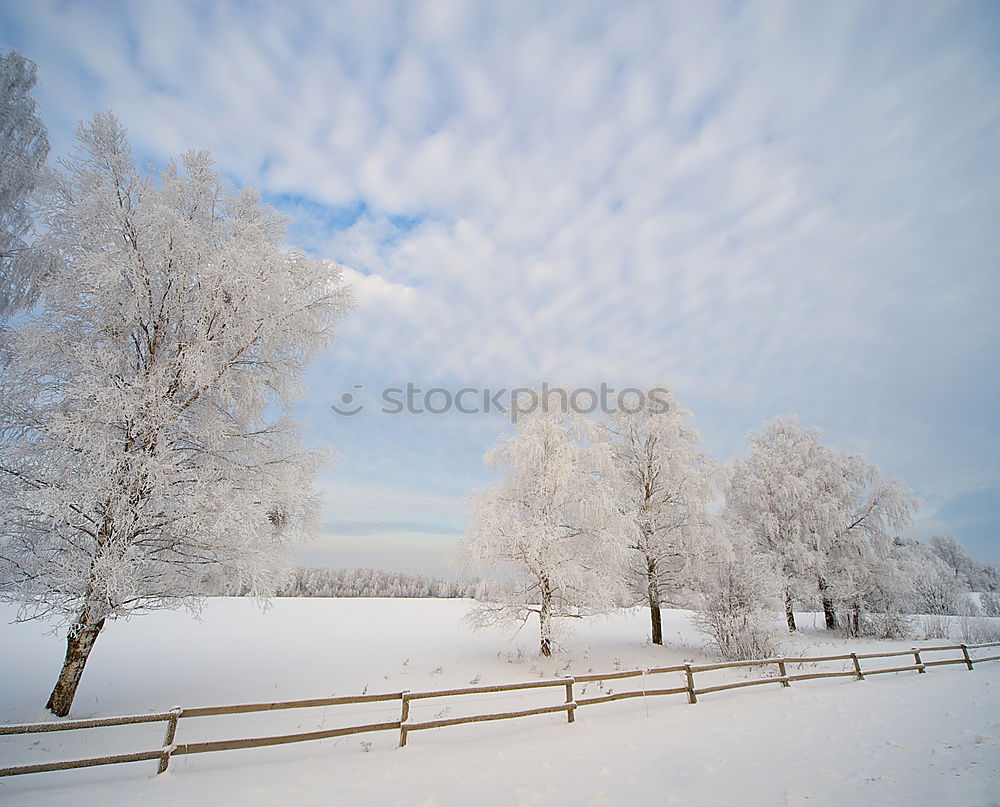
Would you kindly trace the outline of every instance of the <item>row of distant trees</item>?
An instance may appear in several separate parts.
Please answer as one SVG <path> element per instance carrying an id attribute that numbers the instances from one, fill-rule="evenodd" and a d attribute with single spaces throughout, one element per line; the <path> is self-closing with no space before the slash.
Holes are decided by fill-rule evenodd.
<path id="1" fill-rule="evenodd" d="M 774 608 L 784 611 L 788 631 L 796 630 L 795 609 L 822 609 L 827 627 L 855 635 L 886 635 L 901 631 L 907 613 L 955 614 L 971 607 L 964 591 L 1000 591 L 998 568 L 973 562 L 953 538 L 937 538 L 928 545 L 902 536 L 917 506 L 902 482 L 887 478 L 863 456 L 823 445 L 818 429 L 801 429 L 794 417 L 777 418 L 751 437 L 749 454 L 722 465 L 703 455 L 698 434 L 690 425 L 691 412 L 658 386 L 668 406 L 615 412 L 598 422 L 555 403 L 547 406 L 544 391 L 537 410 L 520 418 L 513 436 L 501 440 L 485 458 L 504 473 L 499 484 L 477 496 L 461 552 L 467 567 L 482 576 L 473 620 L 481 624 L 537 618 L 542 655 L 553 652 L 556 619 L 606 612 L 624 602 L 648 606 L 651 642 L 663 643 L 662 611 L 664 605 L 697 604 L 702 625 L 727 655 L 764 653 L 771 644 Z"/>
<path id="2" fill-rule="evenodd" d="M 1000 616 L 1000 566 L 975 561 L 955 538 L 948 536 L 934 536 L 927 544 L 905 537 L 894 537 L 886 547 L 897 565 L 912 574 L 912 585 L 900 586 L 900 601 L 906 613 L 957 616 L 978 614 L 994 617 Z M 473 598 L 480 592 L 480 581 L 443 578 L 416 573 L 367 568 L 296 567 L 275 587 L 275 597 L 383 598 Z M 677 587 L 675 597 L 663 597 L 663 603 L 673 606 L 700 607 L 696 588 Z M 254 594 L 246 585 L 227 589 L 226 593 L 235 596 L 249 596 Z M 626 593 L 619 605 L 635 605 L 635 595 Z"/>
<path id="3" fill-rule="evenodd" d="M 363 597 L 396 598 L 458 598 L 474 596 L 477 586 L 477 582 L 459 581 L 426 576 L 422 574 L 366 568 L 341 569 L 318 567 L 301 567 L 293 570 L 288 579 L 276 587 L 276 597 L 341 597 L 352 598 Z M 246 595 L 251 593 L 246 587 L 229 592 L 239 595 Z"/>

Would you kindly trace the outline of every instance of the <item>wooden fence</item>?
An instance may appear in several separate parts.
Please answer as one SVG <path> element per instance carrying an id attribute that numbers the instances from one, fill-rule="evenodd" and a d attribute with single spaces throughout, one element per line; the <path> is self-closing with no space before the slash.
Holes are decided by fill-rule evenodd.
<path id="1" fill-rule="evenodd" d="M 558 677 L 527 682 L 414 692 L 410 691 L 277 702 L 189 708 L 176 707 L 166 712 L 127 716 L 0 726 L 0 736 L 76 730 L 161 722 L 167 724 L 163 744 L 158 748 L 130 753 L 0 768 L 0 777 L 150 760 L 158 760 L 158 774 L 166 771 L 172 756 L 286 744 L 381 731 L 399 731 L 399 747 L 405 746 L 409 732 L 463 724 L 563 712 L 571 724 L 578 708 L 630 698 L 686 694 L 689 703 L 696 703 L 699 696 L 726 690 L 768 684 L 788 687 L 793 681 L 849 676 L 859 681 L 871 675 L 909 671 L 924 673 L 928 667 L 961 663 L 972 671 L 975 663 L 1000 660 L 1000 655 L 973 657 L 969 651 L 1000 647 L 1000 642 L 922 647 L 909 650 L 807 657 L 772 658 L 698 665 L 685 665 Z M 184 718 L 243 714 L 281 710 L 396 701 L 401 701 L 400 720 L 272 736 L 185 743 L 176 743 L 177 724 Z M 527 709 L 414 722 L 410 720 L 410 704 L 417 700 L 551 688 L 563 687 L 566 699 L 558 704 Z M 696 687 L 695 675 L 736 668 L 774 667 L 775 675 Z M 582 683 L 641 678 L 641 688 L 587 697 L 575 697 L 574 686 Z M 845 670 L 788 672 L 795 665 L 849 661 L 852 668 Z M 912 658 L 913 663 L 874 669 L 863 669 L 862 660 Z M 646 687 L 649 677 L 671 674 L 679 675 L 678 686 Z M 960 650 L 960 658 L 938 658 L 937 654 Z"/>

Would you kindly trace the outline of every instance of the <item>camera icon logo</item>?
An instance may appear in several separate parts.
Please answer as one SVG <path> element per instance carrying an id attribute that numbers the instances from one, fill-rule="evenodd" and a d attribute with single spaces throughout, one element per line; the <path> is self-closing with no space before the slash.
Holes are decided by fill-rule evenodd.
<path id="1" fill-rule="evenodd" d="M 344 392 L 340 397 L 340 406 L 336 403 L 330 405 L 330 409 L 336 413 L 343 416 L 352 416 L 359 413 L 364 409 L 364 405 L 358 401 L 360 391 L 364 388 L 359 383 L 352 386 L 355 392 Z"/>

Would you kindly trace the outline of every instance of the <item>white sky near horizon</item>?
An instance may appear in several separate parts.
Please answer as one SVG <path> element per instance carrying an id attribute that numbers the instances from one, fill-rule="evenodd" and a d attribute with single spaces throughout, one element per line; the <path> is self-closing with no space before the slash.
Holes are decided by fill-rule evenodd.
<path id="1" fill-rule="evenodd" d="M 310 444 L 338 454 L 319 482 L 326 497 L 323 534 L 298 554 L 303 563 L 451 572 L 444 558 L 464 524 L 464 497 L 490 480 L 481 455 L 507 427 L 496 415 L 380 415 L 374 402 L 384 386 L 512 388 L 548 381 L 576 386 L 668 384 L 694 414 L 708 453 L 722 460 L 746 451 L 745 434 L 779 414 L 794 413 L 841 449 L 859 451 L 910 486 L 923 505 L 910 535 L 954 534 L 981 560 L 1000 561 L 1000 436 L 997 399 L 1000 392 L 1000 48 L 1000 7 L 991 2 L 868 3 L 470 2 L 14 2 L 0 1 L 0 49 L 17 49 L 39 64 L 38 102 L 56 155 L 67 152 L 77 122 L 109 108 L 124 122 L 139 159 L 157 164 L 188 148 L 208 148 L 233 184 L 254 184 L 291 219 L 289 241 L 346 264 L 360 304 L 334 348 L 311 369 L 301 411 Z M 366 410 L 340 418 L 327 408 L 358 384 Z"/>

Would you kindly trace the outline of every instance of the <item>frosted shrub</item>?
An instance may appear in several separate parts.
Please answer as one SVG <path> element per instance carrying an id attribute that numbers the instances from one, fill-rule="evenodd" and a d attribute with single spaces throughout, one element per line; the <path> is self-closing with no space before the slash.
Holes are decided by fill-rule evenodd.
<path id="1" fill-rule="evenodd" d="M 760 566 L 751 558 L 745 556 L 727 559 L 717 564 L 705 577 L 703 583 L 704 604 L 702 609 L 695 617 L 696 626 L 710 638 L 724 658 L 734 660 L 772 657 L 778 653 L 778 644 L 773 625 L 773 614 L 765 607 L 770 581 Z"/>
<path id="2" fill-rule="evenodd" d="M 987 642 L 1000 641 L 1000 619 L 982 616 L 980 605 L 972 595 L 957 599 L 957 616 L 939 618 L 946 621 L 947 626 L 942 633 L 942 636 L 968 644 L 974 644 Z"/>
<path id="3" fill-rule="evenodd" d="M 1000 619 L 967 615 L 962 615 L 958 621 L 960 636 L 963 643 L 974 644 L 1000 641 Z"/>
<path id="4" fill-rule="evenodd" d="M 913 633 L 913 618 L 897 610 L 892 610 L 885 613 L 863 613 L 857 623 L 857 631 L 852 635 L 881 639 L 902 639 L 910 637 Z"/>
<path id="5" fill-rule="evenodd" d="M 920 613 L 939 615 L 954 615 L 961 614 L 963 594 L 956 578 L 945 568 L 932 567 L 928 565 L 921 568 L 912 578 L 912 585 L 916 607 Z M 936 558 L 939 567 L 944 565 Z"/>
<path id="6" fill-rule="evenodd" d="M 1000 617 L 1000 594 L 993 592 L 985 592 L 980 595 L 980 609 L 984 617 Z"/>
<path id="7" fill-rule="evenodd" d="M 950 637 L 951 631 L 950 626 L 951 620 L 945 616 L 934 615 L 924 617 L 922 621 L 923 625 L 923 637 L 925 640 L 936 639 L 946 639 Z"/>

